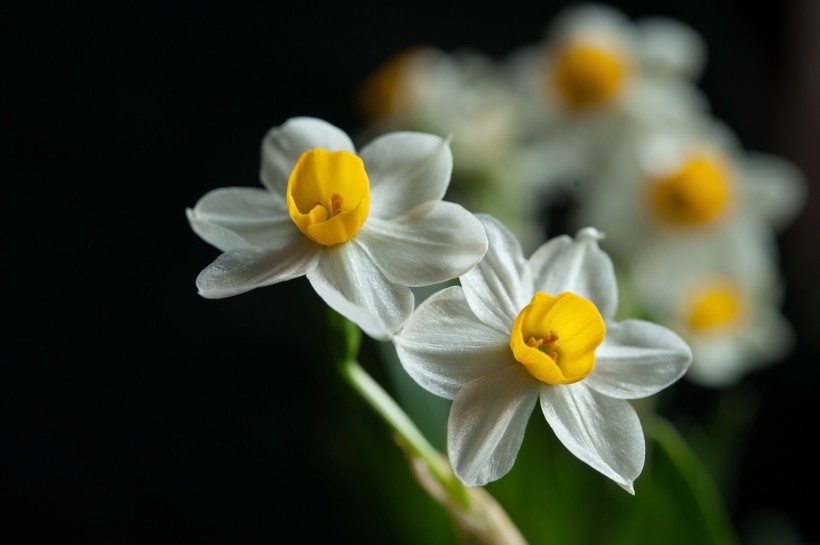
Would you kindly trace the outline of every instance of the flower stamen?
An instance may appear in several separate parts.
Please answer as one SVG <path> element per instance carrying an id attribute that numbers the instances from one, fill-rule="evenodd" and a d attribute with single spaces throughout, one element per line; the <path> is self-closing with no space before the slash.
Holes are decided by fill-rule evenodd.
<path id="1" fill-rule="evenodd" d="M 558 356 L 557 349 L 560 344 L 558 335 L 555 331 L 549 330 L 547 338 L 535 338 L 534 336 L 530 336 L 527 342 L 527 346 L 536 348 L 548 355 L 551 359 L 557 363 Z"/>
<path id="2" fill-rule="evenodd" d="M 339 215 L 342 211 L 342 205 L 344 201 L 343 197 L 337 193 L 333 193 L 331 197 L 331 201 L 332 215 Z"/>

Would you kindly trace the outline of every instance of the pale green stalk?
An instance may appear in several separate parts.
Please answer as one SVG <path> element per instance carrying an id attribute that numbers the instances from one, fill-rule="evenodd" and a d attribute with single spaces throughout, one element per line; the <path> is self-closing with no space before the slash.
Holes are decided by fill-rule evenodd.
<path id="1" fill-rule="evenodd" d="M 472 545 L 527 545 L 525 541 L 506 513 L 490 494 L 480 487 L 467 488 L 456 477 L 446 458 L 433 447 L 399 405 L 367 372 L 358 361 L 357 356 L 361 342 L 361 332 L 356 325 L 331 310 L 329 322 L 333 341 L 331 345 L 337 348 L 335 355 L 340 373 L 354 390 L 382 419 L 392 430 L 408 458 L 413 475 L 431 497 L 444 507 L 453 520 L 463 542 Z"/>

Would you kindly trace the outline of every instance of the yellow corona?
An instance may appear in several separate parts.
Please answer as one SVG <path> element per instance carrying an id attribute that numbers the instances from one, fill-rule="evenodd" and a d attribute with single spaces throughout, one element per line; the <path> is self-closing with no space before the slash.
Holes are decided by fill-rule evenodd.
<path id="1" fill-rule="evenodd" d="M 548 384 L 570 384 L 582 380 L 594 370 L 596 348 L 603 342 L 606 331 L 604 321 L 595 305 L 587 299 L 568 292 L 555 296 L 538 291 L 529 304 L 520 312 L 513 325 L 510 340 L 510 346 L 516 360 L 522 364 L 533 377 Z"/>
<path id="2" fill-rule="evenodd" d="M 301 155 L 291 173 L 287 189 L 287 205 L 290 216 L 301 232 L 310 239 L 322 245 L 329 246 L 349 241 L 360 230 L 368 217 L 370 201 L 369 180 L 362 161 L 357 155 L 346 151 L 332 151 L 316 148 L 306 151 Z"/>

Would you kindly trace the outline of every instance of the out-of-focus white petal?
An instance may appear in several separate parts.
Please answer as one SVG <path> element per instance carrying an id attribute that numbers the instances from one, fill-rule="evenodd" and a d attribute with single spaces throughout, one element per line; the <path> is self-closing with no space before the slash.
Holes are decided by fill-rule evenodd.
<path id="1" fill-rule="evenodd" d="M 553 198 L 576 190 L 575 181 L 588 179 L 591 168 L 596 168 L 596 164 L 588 159 L 594 153 L 595 139 L 590 137 L 590 126 L 594 120 L 602 127 L 599 133 L 608 131 L 603 117 L 599 117 L 585 123 L 565 123 L 559 128 L 560 138 L 556 138 L 554 133 L 538 134 L 517 146 L 513 153 L 514 159 L 508 167 L 511 171 L 510 178 L 527 191 L 535 202 L 526 204 L 541 204 Z"/>
<path id="2" fill-rule="evenodd" d="M 642 470 L 645 458 L 645 442 L 639 418 L 628 401 L 608 397 L 597 393 L 581 382 L 572 385 L 542 386 L 540 394 L 541 407 L 547 421 L 566 448 L 581 460 L 613 480 L 630 493 L 634 494 L 633 483 Z"/>
<path id="3" fill-rule="evenodd" d="M 474 216 L 460 205 L 443 201 L 436 201 L 421 206 L 409 213 L 394 220 L 387 220 L 371 217 L 357 235 L 357 240 L 366 250 L 372 259 L 390 281 L 413 287 L 437 283 L 456 278 L 470 269 L 478 262 L 487 250 L 487 238 L 482 225 Z"/>
<path id="4" fill-rule="evenodd" d="M 690 27 L 674 19 L 658 16 L 644 17 L 636 23 L 637 38 L 639 54 L 641 63 L 646 70 L 676 75 L 693 80 L 700 76 L 705 64 L 706 56 L 706 46 L 701 36 Z"/>
<path id="5" fill-rule="evenodd" d="M 614 7 L 599 3 L 587 2 L 588 3 L 571 4 L 564 8 L 556 14 L 547 30 L 547 36 L 561 37 L 570 36 L 584 36 L 591 40 L 597 38 L 601 34 L 615 36 L 622 40 L 628 40 L 632 39 L 633 26 L 624 13 Z"/>
<path id="6" fill-rule="evenodd" d="M 207 242 L 223 251 L 235 248 L 249 248 L 270 249 L 284 246 L 300 235 L 289 215 L 283 201 L 262 188 L 228 187 L 213 190 L 207 193 L 198 201 L 193 209 L 186 209 L 186 215 L 194 232 Z"/>
<path id="7" fill-rule="evenodd" d="M 795 340 L 795 332 L 791 323 L 784 315 L 776 303 L 760 300 L 754 312 L 753 323 L 744 333 L 743 341 L 758 358 L 759 362 L 750 364 L 753 366 L 758 365 L 763 366 L 784 357 L 794 348 Z"/>
<path id="8" fill-rule="evenodd" d="M 694 384 L 708 388 L 727 388 L 737 383 L 753 370 L 749 362 L 759 362 L 757 355 L 752 355 L 741 347 L 736 337 L 730 336 L 719 336 L 712 338 L 696 338 L 691 341 L 694 355 L 693 363 L 686 376 L 686 380 Z"/>
<path id="9" fill-rule="evenodd" d="M 635 399 L 652 395 L 672 384 L 684 375 L 692 360 L 692 353 L 689 346 L 675 333 L 669 329 L 653 323 L 639 320 L 626 320 L 619 323 L 608 323 L 605 341 L 596 351 L 596 364 L 594 372 L 583 382 L 595 391 L 610 397 L 622 399 Z"/>
<path id="10" fill-rule="evenodd" d="M 222 254 L 198 275 L 196 282 L 200 295 L 207 298 L 216 299 L 240 294 L 256 288 L 289 280 L 308 274 L 317 264 L 320 251 L 320 247 L 303 237 L 297 237 L 287 246 L 278 249 L 265 251 L 241 248 L 233 249 Z"/>
<path id="11" fill-rule="evenodd" d="M 712 388 L 725 388 L 734 385 L 747 375 L 759 369 L 783 360 L 794 345 L 795 335 L 791 324 L 774 304 L 761 300 L 756 302 L 750 322 L 742 331 L 732 331 L 712 334 L 690 335 L 689 338 L 694 356 L 692 365 L 686 375 L 686 379 L 701 386 Z"/>
<path id="12" fill-rule="evenodd" d="M 743 173 L 746 193 L 745 206 L 749 206 L 754 212 L 767 221 L 776 229 L 781 229 L 798 214 L 804 205 L 807 189 L 806 178 L 797 166 L 783 158 L 759 152 L 747 152 Z"/>
<path id="13" fill-rule="evenodd" d="M 656 75 L 652 76 L 648 75 L 633 83 L 630 94 L 625 103 L 625 107 L 628 113 L 641 127 L 653 130 L 667 131 L 697 123 L 699 118 L 707 119 L 711 114 L 711 108 L 707 96 L 697 87 L 687 80 Z M 608 171 L 603 174 L 606 181 L 610 180 Z M 630 136 L 627 140 L 627 145 L 630 139 L 634 141 L 635 136 Z M 595 173 L 600 177 L 601 173 Z"/>
<path id="14" fill-rule="evenodd" d="M 501 222 L 486 214 L 476 215 L 484 226 L 489 242 L 489 249 L 477 266 L 460 278 L 466 298 L 477 317 L 484 323 L 509 336 L 512 324 L 522 308 L 528 304 L 533 294 L 532 278 L 520 245 L 517 239 Z"/>
<path id="15" fill-rule="evenodd" d="M 559 236 L 550 240 L 533 253 L 530 259 L 535 289 L 554 295 L 564 292 L 572 292 L 590 300 L 595 304 L 604 319 L 612 318 L 617 310 L 618 298 L 617 284 L 612 262 L 609 256 L 599 248 L 598 241 L 603 239 L 603 234 L 590 226 L 580 230 L 574 240 L 567 236 Z"/>
<path id="16" fill-rule="evenodd" d="M 378 137 L 362 148 L 359 154 L 363 161 L 370 181 L 371 197 L 370 216 L 384 219 L 392 219 L 406 214 L 421 204 L 442 199 L 449 184 L 453 166 L 452 153 L 448 142 L 440 137 L 430 134 L 410 132 L 394 132 Z"/>
<path id="17" fill-rule="evenodd" d="M 346 151 L 355 152 L 354 144 L 345 132 L 324 120 L 308 117 L 296 117 L 288 120 L 281 125 L 270 129 L 263 138 L 261 149 L 260 180 L 274 194 L 285 196 L 289 177 L 294 165 L 303 152 L 315 148 L 321 148 L 331 151 Z"/>
<path id="18" fill-rule="evenodd" d="M 777 247 L 772 231 L 760 222 L 745 219 L 736 221 L 713 233 L 706 239 L 685 239 L 673 241 L 659 240 L 644 246 L 632 262 L 629 273 L 631 284 L 646 310 L 653 320 L 666 325 L 677 331 L 683 331 L 687 320 L 686 311 L 699 286 L 720 279 L 730 280 L 745 296 L 757 300 L 760 295 L 778 294 Z"/>
<path id="19" fill-rule="evenodd" d="M 324 248 L 319 264 L 306 276 L 315 290 L 329 306 L 358 325 L 369 336 L 378 340 L 387 341 L 401 326 L 410 315 L 414 307 L 414 296 L 408 287 L 395 284 L 389 281 L 372 261 L 365 250 L 354 238 L 346 243 Z"/>
<path id="20" fill-rule="evenodd" d="M 516 363 L 509 348 L 509 334 L 502 334 L 478 321 L 469 307 L 460 287 L 454 286 L 442 290 L 423 301 L 398 333 L 392 339 L 403 367 L 416 382 L 431 393 L 452 400 L 460 388 L 469 381 Z"/>
<path id="21" fill-rule="evenodd" d="M 526 427 L 538 397 L 538 385 L 521 365 L 516 364 L 470 382 L 460 391 L 453 401 L 448 421 L 448 453 L 456 475 L 466 486 L 482 486 L 503 476 L 512 468 L 523 440 Z"/>

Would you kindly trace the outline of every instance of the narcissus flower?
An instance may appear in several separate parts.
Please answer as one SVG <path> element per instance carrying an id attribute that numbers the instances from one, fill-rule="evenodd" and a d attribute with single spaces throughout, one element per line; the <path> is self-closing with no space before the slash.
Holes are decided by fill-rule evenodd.
<path id="1" fill-rule="evenodd" d="M 372 131 L 381 133 L 401 128 L 441 134 L 453 134 L 451 145 L 455 159 L 455 171 L 486 172 L 507 161 L 506 156 L 517 143 L 524 119 L 515 96 L 502 77 L 502 72 L 492 58 L 472 50 L 445 51 L 431 46 L 417 46 L 403 51 L 392 57 L 364 80 L 360 88 L 359 99 Z"/>
<path id="2" fill-rule="evenodd" d="M 520 245 L 508 229 L 492 217 L 481 214 L 491 244 L 480 265 L 460 277 L 461 285 L 447 288 L 424 300 L 393 340 L 402 365 L 418 384 L 436 395 L 453 400 L 448 422 L 448 453 L 457 476 L 468 486 L 480 486 L 504 476 L 512 467 L 523 440 L 526 425 L 537 402 L 557 437 L 574 455 L 633 494 L 633 482 L 644 468 L 645 442 L 640 420 L 628 400 L 651 396 L 680 379 L 691 363 L 691 350 L 679 336 L 663 326 L 639 320 L 615 321 L 617 286 L 611 259 L 597 246 L 603 235 L 593 228 L 582 228 L 574 239 L 563 235 L 547 242 L 526 259 Z"/>
<path id="3" fill-rule="evenodd" d="M 682 241 L 677 244 L 657 244 L 648 248 L 634 261 L 629 278 L 635 292 L 652 319 L 678 332 L 692 347 L 693 361 L 685 379 L 698 385 L 713 388 L 724 388 L 734 385 L 750 374 L 784 359 L 794 344 L 794 331 L 779 308 L 782 301 L 782 284 L 777 267 L 778 257 L 776 242 L 770 233 L 754 231 L 754 224 L 720 232 L 702 241 Z"/>
<path id="4" fill-rule="evenodd" d="M 802 173 L 786 159 L 744 149 L 732 130 L 718 119 L 694 117 L 689 123 L 642 131 L 613 145 L 608 169 L 591 178 L 583 193 L 577 192 L 578 204 L 573 223 L 579 227 L 592 221 L 607 234 L 606 249 L 619 262 L 628 263 L 648 247 L 657 243 L 675 245 L 698 239 L 703 242 L 724 230 L 747 224 L 760 224 L 751 231 L 779 230 L 796 216 L 803 204 L 806 184 Z"/>
<path id="5" fill-rule="evenodd" d="M 487 238 L 479 221 L 462 206 L 442 200 L 450 180 L 453 161 L 448 141 L 435 135 L 400 131 L 376 138 L 357 153 L 349 136 L 337 127 L 321 120 L 301 116 L 269 130 L 262 143 L 261 181 L 265 188 L 228 187 L 207 192 L 187 214 L 192 230 L 223 253 L 199 274 L 196 283 L 201 295 L 210 299 L 236 295 L 253 289 L 304 276 L 328 305 L 361 327 L 366 334 L 385 341 L 400 327 L 415 307 L 411 288 L 443 282 L 466 272 L 480 260 L 487 248 Z"/>
<path id="6" fill-rule="evenodd" d="M 691 93 L 693 82 L 701 73 L 705 57 L 705 47 L 702 39 L 693 29 L 674 19 L 662 17 L 646 17 L 633 22 L 617 9 L 601 4 L 588 3 L 569 6 L 558 14 L 546 30 L 543 40 L 539 43 L 521 48 L 510 57 L 514 70 L 515 82 L 539 100 L 544 114 L 578 119 L 595 115 L 619 113 L 644 117 L 639 111 L 674 105 L 671 94 L 682 93 L 678 99 L 688 96 L 693 99 L 703 95 Z M 657 111 L 668 119 L 682 111 L 665 112 Z M 653 99 L 661 97 L 658 93 L 666 94 L 668 100 L 657 104 Z"/>
<path id="7" fill-rule="evenodd" d="M 566 186 L 608 167 L 604 151 L 639 127 L 663 126 L 708 113 L 708 100 L 693 82 L 701 73 L 705 58 L 705 46 L 702 39 L 693 29 L 671 18 L 649 16 L 634 21 L 613 7 L 596 3 L 581 3 L 565 7 L 549 24 L 542 39 L 512 52 L 504 61 L 510 83 L 519 95 L 520 106 L 526 110 L 528 138 L 521 148 L 519 160 L 522 179 L 527 183 L 538 184 L 546 193 L 565 190 Z"/>

